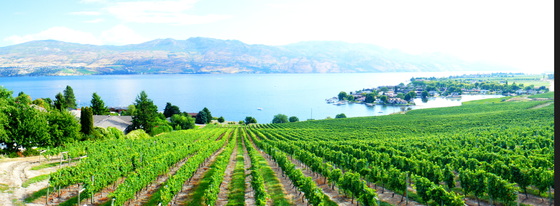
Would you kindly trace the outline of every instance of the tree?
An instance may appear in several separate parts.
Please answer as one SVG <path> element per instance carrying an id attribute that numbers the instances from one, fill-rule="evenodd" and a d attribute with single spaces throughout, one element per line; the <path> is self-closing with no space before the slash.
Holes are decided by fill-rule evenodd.
<path id="1" fill-rule="evenodd" d="M 381 97 L 380 95 L 380 100 L 384 103 L 388 103 L 388 97 L 386 95 L 382 95 Z"/>
<path id="2" fill-rule="evenodd" d="M 286 115 L 282 114 L 278 114 L 276 115 L 275 115 L 272 121 L 272 123 L 287 123 L 288 121 L 288 117 Z"/>
<path id="3" fill-rule="evenodd" d="M 299 118 L 295 116 L 291 116 L 289 119 L 289 122 L 298 122 L 299 120 Z"/>
<path id="4" fill-rule="evenodd" d="M 221 123 L 225 122 L 225 120 L 223 116 L 221 116 L 218 118 L 218 122 Z"/>
<path id="5" fill-rule="evenodd" d="M 93 109 L 90 107 L 82 107 L 81 110 L 80 118 L 81 128 L 81 132 L 86 135 L 88 135 L 92 134 L 94 126 L 93 121 Z"/>
<path id="6" fill-rule="evenodd" d="M 64 96 L 63 97 L 62 93 L 58 93 L 55 97 L 55 99 L 53 103 L 55 108 L 59 110 L 63 110 L 67 108 L 66 102 Z"/>
<path id="7" fill-rule="evenodd" d="M 404 100 L 409 101 L 410 101 L 416 97 L 416 93 L 413 91 L 408 92 L 406 95 L 405 93 Z"/>
<path id="8" fill-rule="evenodd" d="M 16 102 L 20 104 L 30 105 L 32 101 L 30 96 L 24 93 L 25 92 L 20 92 L 16 98 L 15 99 Z"/>
<path id="9" fill-rule="evenodd" d="M 71 88 L 68 84 L 67 86 L 63 92 L 64 94 L 64 98 L 66 107 L 74 109 L 77 107 L 76 100 L 72 87 Z"/>
<path id="10" fill-rule="evenodd" d="M 210 123 L 213 118 L 211 114 L 211 113 L 208 108 L 204 107 L 203 111 L 206 113 L 206 123 Z"/>
<path id="11" fill-rule="evenodd" d="M 167 102 L 165 107 L 163 113 L 166 118 L 173 116 L 175 114 L 180 114 L 181 112 L 178 106 L 174 105 L 173 105 L 169 102 Z"/>
<path id="12" fill-rule="evenodd" d="M 248 115 L 245 119 L 244 123 L 247 125 L 251 123 L 257 123 L 257 120 L 253 117 L 249 116 Z"/>
<path id="13" fill-rule="evenodd" d="M 365 95 L 365 102 L 368 103 L 372 103 L 376 100 L 375 98 L 375 94 L 373 93 L 369 93 Z"/>
<path id="14" fill-rule="evenodd" d="M 136 111 L 132 119 L 132 129 L 142 129 L 149 134 L 152 130 L 156 123 L 157 118 L 158 114 L 157 111 L 157 107 L 151 99 L 150 100 L 144 90 L 137 97 L 135 101 L 135 105 Z"/>
<path id="15" fill-rule="evenodd" d="M 346 115 L 343 113 L 339 113 L 341 114 L 338 114 L 334 117 L 337 118 L 346 118 Z"/>
<path id="16" fill-rule="evenodd" d="M 174 115 L 170 117 L 171 125 L 173 128 L 181 130 L 180 129 L 186 130 L 187 129 L 193 129 L 195 126 L 195 119 L 188 115 L 176 114 L 174 114 Z"/>
<path id="17" fill-rule="evenodd" d="M 421 97 L 423 99 L 424 99 L 428 97 L 429 93 L 425 90 L 423 92 L 422 90 Z"/>
<path id="18" fill-rule="evenodd" d="M 109 114 L 109 110 L 108 109 L 105 105 L 104 102 L 98 94 L 94 92 L 92 96 L 91 105 L 91 110 L 92 108 L 93 115 L 105 115 Z"/>
<path id="19" fill-rule="evenodd" d="M 58 147 L 68 142 L 70 142 L 81 139 L 79 134 L 80 128 L 80 123 L 76 119 L 70 112 L 66 111 L 50 111 L 48 117 L 49 129 L 49 133 L 51 137 L 50 140 L 50 145 L 53 146 Z"/>
<path id="20" fill-rule="evenodd" d="M 198 124 L 206 124 L 207 122 L 207 115 L 205 111 L 203 110 L 202 110 L 196 115 L 196 120 L 194 121 Z"/>
<path id="21" fill-rule="evenodd" d="M 7 136 L 2 141 L 7 148 L 8 151 L 16 151 L 18 147 L 29 148 L 33 146 L 48 146 L 51 144 L 50 139 L 49 126 L 47 117 L 48 113 L 25 104 L 14 104 L 12 105 L 3 105 L 2 107 L 3 113 L 7 114 L 4 120 L 0 120 L 1 121 L 5 121 L 7 128 L 4 132 Z M 13 103 L 13 100 L 9 99 L 8 102 Z"/>
<path id="22" fill-rule="evenodd" d="M 338 95 L 338 100 L 341 101 L 345 99 L 346 99 L 347 95 L 347 93 L 343 91 L 341 91 Z"/>

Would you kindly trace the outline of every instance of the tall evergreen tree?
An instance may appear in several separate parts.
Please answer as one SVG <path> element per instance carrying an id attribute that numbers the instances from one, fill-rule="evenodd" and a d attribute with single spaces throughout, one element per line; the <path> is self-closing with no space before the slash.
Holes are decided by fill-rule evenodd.
<path id="1" fill-rule="evenodd" d="M 204 107 L 203 111 L 206 113 L 206 123 L 210 123 L 213 118 L 211 114 L 211 113 L 208 108 Z"/>
<path id="2" fill-rule="evenodd" d="M 109 110 L 108 109 L 105 105 L 103 100 L 101 98 L 97 93 L 93 93 L 91 103 L 91 108 L 93 112 L 93 115 L 104 115 L 109 114 Z"/>
<path id="3" fill-rule="evenodd" d="M 157 107 L 150 98 L 149 99 L 145 91 L 142 91 L 137 97 L 134 104 L 136 108 L 135 114 L 132 118 L 132 129 L 143 129 L 147 133 L 151 133 L 152 130 L 157 123 L 157 119 L 158 115 L 157 111 Z"/>
<path id="4" fill-rule="evenodd" d="M 65 99 L 63 95 L 59 92 L 55 97 L 55 99 L 53 103 L 54 107 L 59 110 L 63 110 L 67 108 Z"/>
<path id="5" fill-rule="evenodd" d="M 69 108 L 75 109 L 76 108 L 77 108 L 76 100 L 72 87 L 71 88 L 68 84 L 67 86 L 63 92 L 64 94 L 65 105 Z"/>
<path id="6" fill-rule="evenodd" d="M 195 123 L 199 124 L 203 124 L 207 123 L 207 115 L 205 111 L 203 110 L 199 112 L 196 116 L 196 118 Z"/>
<path id="7" fill-rule="evenodd" d="M 81 132 L 86 135 L 92 134 L 94 126 L 93 125 L 93 111 L 91 107 L 82 107 L 81 110 L 81 115 L 80 119 L 81 127 Z"/>

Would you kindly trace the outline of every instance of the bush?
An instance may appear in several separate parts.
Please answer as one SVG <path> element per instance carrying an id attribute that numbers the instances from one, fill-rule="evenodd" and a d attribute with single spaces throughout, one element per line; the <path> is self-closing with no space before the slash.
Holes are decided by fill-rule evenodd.
<path id="1" fill-rule="evenodd" d="M 139 139 L 150 138 L 150 135 L 145 132 L 145 131 L 141 129 L 137 129 L 130 132 L 126 135 L 125 136 L 126 139 Z"/>
<path id="2" fill-rule="evenodd" d="M 40 152 L 38 150 L 31 148 L 27 149 L 26 148 L 23 152 L 23 155 L 26 156 L 36 156 L 40 154 Z"/>

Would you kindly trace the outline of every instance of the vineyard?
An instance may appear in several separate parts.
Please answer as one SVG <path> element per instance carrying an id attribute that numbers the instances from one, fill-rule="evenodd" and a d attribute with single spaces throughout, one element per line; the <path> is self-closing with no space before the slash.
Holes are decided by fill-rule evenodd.
<path id="1" fill-rule="evenodd" d="M 208 125 L 201 129 L 185 130 L 166 133 L 157 136 L 80 142 L 48 151 L 45 156 L 64 155 L 65 160 L 78 161 L 74 166 L 64 167 L 51 174 L 46 194 L 34 203 L 53 205 L 124 205 L 413 205 L 515 205 L 519 203 L 529 205 L 553 205 L 554 170 L 554 104 L 548 98 L 528 101 L 481 100 L 455 107 L 414 110 L 395 115 L 296 122 L 279 124 L 229 125 Z"/>

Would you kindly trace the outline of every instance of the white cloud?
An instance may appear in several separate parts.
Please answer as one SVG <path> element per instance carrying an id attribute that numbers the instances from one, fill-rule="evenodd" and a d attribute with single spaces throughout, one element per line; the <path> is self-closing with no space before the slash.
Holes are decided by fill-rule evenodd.
<path id="1" fill-rule="evenodd" d="M 107 2 L 107 0 L 80 0 L 80 3 L 103 3 Z"/>
<path id="2" fill-rule="evenodd" d="M 86 21 L 83 22 L 85 23 L 99 23 L 105 21 L 105 20 L 101 18 L 99 18 L 95 19 Z"/>
<path id="3" fill-rule="evenodd" d="M 127 2 L 119 2 L 105 9 L 117 18 L 126 22 L 145 23 L 163 23 L 184 25 L 189 24 L 200 24 L 209 23 L 229 18 L 229 16 L 212 14 L 208 15 L 197 15 L 187 14 L 186 12 L 192 8 L 197 1 L 198 0 L 178 0 L 174 1 L 149 1 Z"/>
<path id="4" fill-rule="evenodd" d="M 17 35 L 9 36 L 3 40 L 13 43 L 11 44 L 17 44 L 35 40 L 56 40 L 68 42 L 87 44 L 94 44 L 98 45 L 102 43 L 102 41 L 95 37 L 93 34 L 72 29 L 64 27 L 53 27 L 35 34 L 21 35 Z"/>
<path id="5" fill-rule="evenodd" d="M 141 43 L 150 40 L 143 37 L 131 29 L 123 25 L 118 25 L 100 33 L 100 35 L 95 35 L 91 33 L 76 30 L 64 27 L 53 27 L 43 31 L 34 34 L 22 35 L 15 35 L 5 38 L 4 40 L 13 44 L 18 44 L 36 40 L 56 40 L 75 43 L 99 45 L 123 45 L 128 44 Z"/>
<path id="6" fill-rule="evenodd" d="M 101 13 L 96 11 L 79 11 L 77 12 L 70 12 L 71 15 L 78 15 L 93 16 L 97 16 L 101 15 Z"/>
<path id="7" fill-rule="evenodd" d="M 123 25 L 119 25 L 112 27 L 112 28 L 101 33 L 101 37 L 105 43 L 105 44 L 118 45 L 141 43 L 150 40 L 146 38 L 145 38 L 138 34 L 133 30 Z"/>

